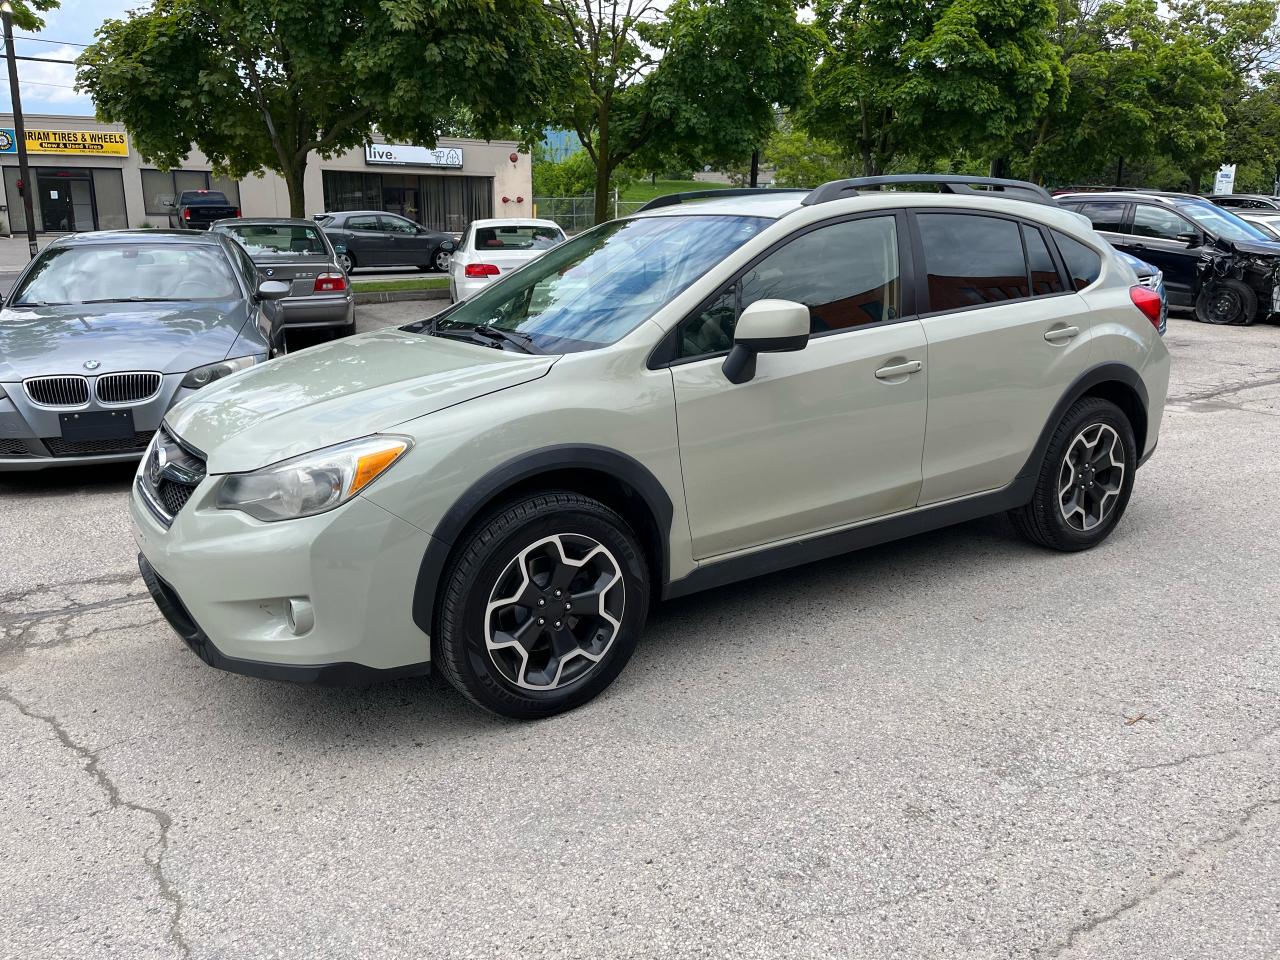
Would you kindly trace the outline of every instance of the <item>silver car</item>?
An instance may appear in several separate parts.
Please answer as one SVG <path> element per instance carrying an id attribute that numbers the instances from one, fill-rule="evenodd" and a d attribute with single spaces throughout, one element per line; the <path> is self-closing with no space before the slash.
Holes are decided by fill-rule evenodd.
<path id="1" fill-rule="evenodd" d="M 290 283 L 290 294 L 279 302 L 284 326 L 289 330 L 301 328 L 328 328 L 342 336 L 355 333 L 354 296 L 346 275 L 328 238 L 315 222 L 304 219 L 276 218 L 239 218 L 216 221 L 209 229 L 232 237 L 244 247 L 257 267 L 261 278 Z"/>
<path id="2" fill-rule="evenodd" d="M 38 469 L 49 466 L 135 460 L 141 456 L 170 406 L 215 381 L 267 359 L 278 331 L 278 299 L 290 291 L 286 284 L 258 281 L 256 268 L 242 248 L 225 236 L 187 231 L 141 230 L 76 234 L 55 240 L 27 266 L 0 310 L 0 471 Z"/>

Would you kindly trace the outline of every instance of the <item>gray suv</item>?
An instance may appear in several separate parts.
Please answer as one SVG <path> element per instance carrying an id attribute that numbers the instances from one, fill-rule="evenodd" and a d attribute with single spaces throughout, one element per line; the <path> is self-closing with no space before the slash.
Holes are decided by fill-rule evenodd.
<path id="1" fill-rule="evenodd" d="M 171 411 L 139 471 L 130 502 L 143 575 L 159 607 L 192 649 L 213 666 L 267 678 L 336 682 L 420 674 L 434 666 L 475 703 L 511 717 L 540 717 L 583 704 L 610 684 L 634 652 L 652 603 L 996 512 L 1008 512 L 1026 538 L 1057 551 L 1082 551 L 1106 539 L 1124 514 L 1139 466 L 1156 448 L 1170 365 L 1159 331 L 1160 300 L 1079 217 L 1059 209 L 1039 187 L 1011 181 L 910 177 L 836 181 L 811 192 L 732 192 L 671 198 L 578 236 L 432 319 L 320 346 L 232 376 Z M 922 182 L 937 192 L 879 191 Z"/>

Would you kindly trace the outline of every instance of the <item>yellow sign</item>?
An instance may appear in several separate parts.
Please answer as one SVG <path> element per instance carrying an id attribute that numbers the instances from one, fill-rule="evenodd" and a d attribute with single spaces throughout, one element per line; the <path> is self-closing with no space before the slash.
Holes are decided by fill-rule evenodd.
<path id="1" fill-rule="evenodd" d="M 70 130 L 26 129 L 26 149 L 31 153 L 54 154 L 128 156 L 127 135 L 119 132 Z"/>

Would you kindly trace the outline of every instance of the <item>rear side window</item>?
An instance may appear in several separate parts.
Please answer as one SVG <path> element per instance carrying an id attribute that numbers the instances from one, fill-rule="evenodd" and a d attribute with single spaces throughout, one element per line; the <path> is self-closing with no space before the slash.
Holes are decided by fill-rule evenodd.
<path id="1" fill-rule="evenodd" d="M 1090 285 L 1098 279 L 1101 269 L 1101 257 L 1096 251 L 1082 243 L 1057 231 L 1053 231 L 1053 237 L 1066 264 L 1069 276 L 1075 290 L 1081 290 Z"/>
<path id="2" fill-rule="evenodd" d="M 1019 224 L 1014 221 L 979 215 L 957 214 L 919 214 L 917 219 L 924 255 L 930 310 L 936 312 L 970 307 L 1028 297 L 1027 272 Z"/>
<path id="3" fill-rule="evenodd" d="M 1123 233 L 1123 219 L 1125 203 L 1121 201 L 1093 201 L 1071 207 L 1077 212 L 1084 214 L 1090 221 L 1096 230 Z"/>
<path id="4" fill-rule="evenodd" d="M 1055 294 L 1065 290 L 1056 265 L 1040 230 L 1025 224 L 1023 230 L 1032 288 L 1032 296 L 1039 296 Z"/>

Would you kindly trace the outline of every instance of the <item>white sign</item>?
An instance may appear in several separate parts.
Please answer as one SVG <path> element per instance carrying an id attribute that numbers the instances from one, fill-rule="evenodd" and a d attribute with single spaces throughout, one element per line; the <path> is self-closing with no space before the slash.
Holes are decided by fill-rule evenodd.
<path id="1" fill-rule="evenodd" d="M 1234 182 L 1236 171 L 1236 165 L 1222 165 L 1216 174 L 1212 192 L 1215 195 L 1232 194 L 1234 187 Z"/>
<path id="2" fill-rule="evenodd" d="M 372 165 L 407 165 L 437 167 L 458 168 L 463 167 L 463 149 L 458 147 L 429 148 L 420 146 L 392 144 L 366 144 L 366 163 Z"/>

